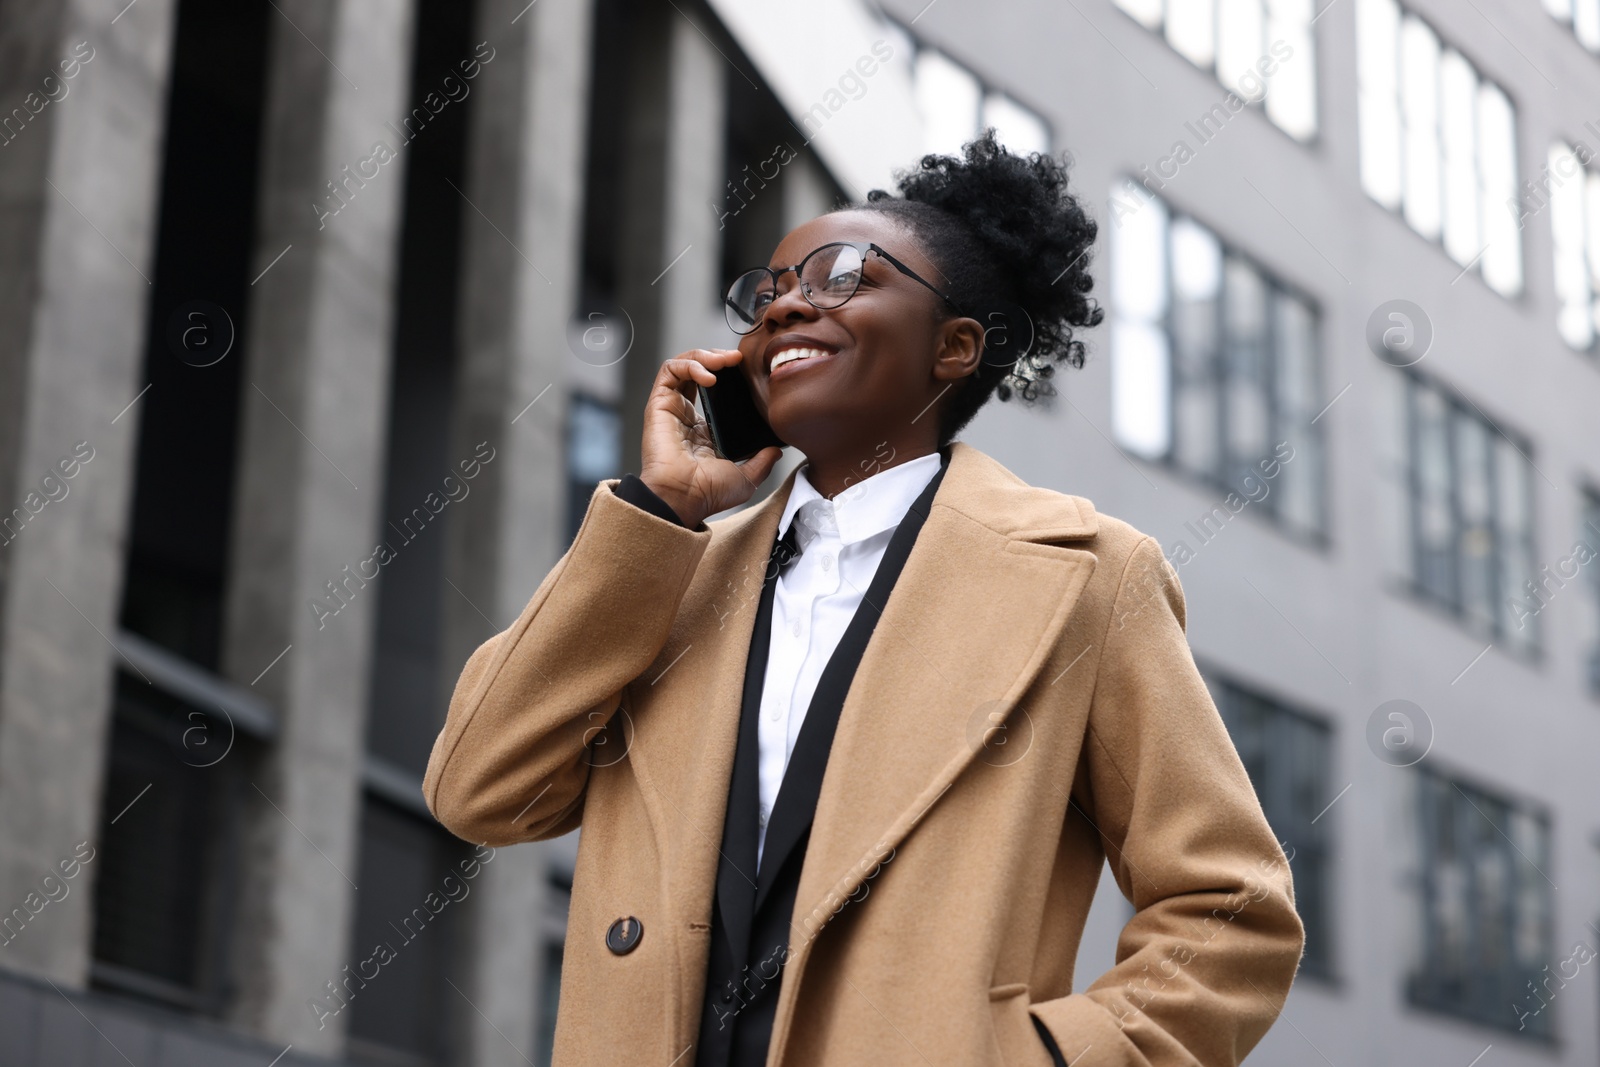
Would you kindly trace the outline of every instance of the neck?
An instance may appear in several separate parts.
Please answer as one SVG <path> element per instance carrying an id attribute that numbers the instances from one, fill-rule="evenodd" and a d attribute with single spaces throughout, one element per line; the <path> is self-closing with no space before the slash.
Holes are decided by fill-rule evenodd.
<path id="1" fill-rule="evenodd" d="M 830 500 L 846 489 L 876 474 L 906 462 L 936 453 L 938 449 L 930 442 L 909 443 L 885 441 L 856 453 L 829 454 L 825 456 L 808 454 L 806 470 L 808 479 L 821 495 Z"/>

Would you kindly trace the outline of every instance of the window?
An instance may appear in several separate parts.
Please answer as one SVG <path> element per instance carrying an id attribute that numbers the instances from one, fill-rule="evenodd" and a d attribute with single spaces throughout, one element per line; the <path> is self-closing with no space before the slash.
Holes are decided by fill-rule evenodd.
<path id="1" fill-rule="evenodd" d="M 1247 102 L 1262 103 L 1270 120 L 1297 140 L 1308 141 L 1317 133 L 1315 59 L 1312 36 L 1312 0 L 1115 0 L 1118 6 L 1150 30 L 1160 32 L 1174 49 L 1202 69 L 1213 71 L 1223 86 Z"/>
<path id="2" fill-rule="evenodd" d="M 565 936 L 571 900 L 571 871 L 552 865 L 548 877 L 549 904 L 545 909 L 538 1001 L 535 1007 L 536 1028 L 534 1060 L 538 1067 L 550 1067 L 553 1057 L 555 1028 L 558 1016 Z"/>
<path id="3" fill-rule="evenodd" d="M 125 670 L 117 674 L 108 762 L 96 845 L 92 985 L 188 1012 L 225 1015 L 229 990 L 228 958 L 238 886 L 239 845 L 246 808 L 255 798 L 248 784 L 265 738 L 250 738 L 242 727 L 260 726 L 247 715 L 229 715 L 201 693 L 232 692 L 227 683 L 124 631 L 117 642 L 150 682 Z"/>
<path id="4" fill-rule="evenodd" d="M 1552 884 L 1549 878 L 1550 826 L 1545 814 L 1419 765 L 1415 777 L 1420 913 L 1419 938 L 1406 982 L 1406 997 L 1413 1005 L 1526 1036 L 1548 1038 L 1554 1036 L 1554 1005 L 1546 1006 L 1549 996 L 1537 997 L 1545 966 L 1553 961 Z"/>
<path id="5" fill-rule="evenodd" d="M 1587 580 L 1590 597 L 1590 639 L 1587 663 L 1589 688 L 1593 694 L 1600 695 L 1600 562 L 1594 555 L 1600 552 L 1600 490 L 1590 488 L 1583 493 L 1583 528 L 1580 532 L 1579 541 L 1590 549 L 1583 565 L 1588 571 Z"/>
<path id="6" fill-rule="evenodd" d="M 336 981 L 335 991 L 318 990 L 318 1011 L 337 1014 L 347 1008 L 351 1051 L 356 1061 L 390 1064 L 441 1064 L 449 1061 L 449 1020 L 459 997 L 447 982 L 464 969 L 455 957 L 463 948 L 474 878 L 481 868 L 472 851 L 422 815 L 404 811 L 369 793 L 363 803 L 359 869 L 348 971 L 328 976 Z"/>
<path id="7" fill-rule="evenodd" d="M 1357 0 L 1360 176 L 1364 190 L 1377 202 L 1400 213 L 1415 231 L 1441 246 L 1463 269 L 1478 269 L 1487 285 L 1505 296 L 1521 291 L 1522 277 L 1517 219 L 1505 206 L 1516 198 L 1514 110 L 1506 94 L 1453 48 L 1443 42 L 1428 24 L 1390 0 Z"/>
<path id="8" fill-rule="evenodd" d="M 1319 314 L 1312 304 L 1219 240 L 1211 230 L 1125 179 L 1113 202 L 1112 261 L 1113 428 L 1120 445 L 1146 458 L 1166 462 L 1243 496 L 1288 527 L 1316 535 L 1323 529 L 1323 453 L 1320 429 L 1314 422 L 1322 408 L 1317 346 Z"/>
<path id="9" fill-rule="evenodd" d="M 985 84 L 977 74 L 945 54 L 918 42 L 905 27 L 891 21 L 887 26 L 897 55 L 910 56 L 913 75 L 913 91 L 924 126 L 924 152 L 958 155 L 963 144 L 979 136 L 989 125 L 996 128 L 997 139 L 1015 154 L 1052 151 L 1049 125 L 1041 115 L 1003 92 Z"/>
<path id="10" fill-rule="evenodd" d="M 1418 594 L 1456 615 L 1476 631 L 1516 651 L 1530 653 L 1539 647 L 1538 615 L 1522 610 L 1521 596 L 1533 578 L 1532 468 L 1527 441 L 1512 439 L 1469 402 L 1415 373 L 1405 371 L 1411 580 Z"/>
<path id="11" fill-rule="evenodd" d="M 1214 699 L 1253 784 L 1266 816 L 1289 857 L 1297 908 L 1305 927 L 1306 941 L 1300 972 L 1326 978 L 1333 977 L 1329 841 L 1331 819 L 1323 818 L 1336 793 L 1330 788 L 1331 730 L 1325 723 L 1280 705 L 1207 671 L 1206 678 Z"/>
<path id="12" fill-rule="evenodd" d="M 568 542 L 575 538 L 596 487 L 601 480 L 618 476 L 621 466 L 622 417 L 616 406 L 582 393 L 574 393 L 571 397 L 568 412 L 567 445 L 568 496 Z"/>
<path id="13" fill-rule="evenodd" d="M 1595 351 L 1597 334 L 1600 330 L 1600 173 L 1584 168 L 1592 154 L 1587 148 L 1558 143 L 1550 149 L 1547 173 L 1549 181 L 1549 210 L 1553 237 L 1555 288 L 1559 305 L 1558 330 L 1564 340 L 1576 350 Z M 1536 199 L 1533 206 L 1542 206 Z"/>
<path id="14" fill-rule="evenodd" d="M 1544 7 L 1556 20 L 1568 26 L 1582 45 L 1590 51 L 1600 54 L 1600 0 L 1543 0 Z"/>

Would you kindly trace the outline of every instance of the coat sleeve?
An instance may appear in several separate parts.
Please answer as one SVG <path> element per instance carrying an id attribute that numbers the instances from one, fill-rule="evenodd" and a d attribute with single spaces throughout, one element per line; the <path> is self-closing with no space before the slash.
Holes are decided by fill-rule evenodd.
<path id="1" fill-rule="evenodd" d="M 1128 557 L 1102 647 L 1079 782 L 1074 785 L 1072 817 L 1082 817 L 1097 832 L 1120 889 L 1137 909 L 1118 939 L 1116 965 L 1082 992 L 1031 1005 L 1073 1067 L 1235 1066 L 1256 1045 L 1280 1012 L 1297 969 L 1305 934 L 1295 908 L 1290 868 L 1188 648 L 1182 588 L 1153 538 L 1145 537 Z"/>
<path id="2" fill-rule="evenodd" d="M 484 643 L 469 658 L 454 689 L 445 723 L 432 748 L 422 787 L 429 810 L 448 830 L 469 841 L 498 846 L 558 836 L 579 826 L 593 743 L 619 707 L 625 687 L 642 673 L 662 650 L 685 591 L 712 536 L 704 524 L 693 530 L 617 495 L 617 478 L 599 484 L 573 543 L 541 583 L 517 621 Z"/>

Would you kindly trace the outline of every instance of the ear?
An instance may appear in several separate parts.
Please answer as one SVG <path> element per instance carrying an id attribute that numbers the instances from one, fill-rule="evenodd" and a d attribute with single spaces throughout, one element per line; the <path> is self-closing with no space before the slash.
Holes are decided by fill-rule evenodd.
<path id="1" fill-rule="evenodd" d="M 961 317 L 947 321 L 939 328 L 933 374 L 936 380 L 953 382 L 974 375 L 977 371 L 983 355 L 985 340 L 985 330 L 975 318 Z"/>

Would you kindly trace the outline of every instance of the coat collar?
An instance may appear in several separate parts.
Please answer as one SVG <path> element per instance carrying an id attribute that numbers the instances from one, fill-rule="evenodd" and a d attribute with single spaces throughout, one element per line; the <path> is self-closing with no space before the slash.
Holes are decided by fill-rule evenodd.
<path id="1" fill-rule="evenodd" d="M 791 951 L 774 1027 L 774 1041 L 783 1032 L 811 945 L 842 899 L 860 885 L 927 813 L 980 751 L 986 726 L 1004 719 L 1048 657 L 1096 564 L 1093 553 L 1056 543 L 1094 537 L 1099 521 L 1090 501 L 1029 485 L 983 452 L 957 441 L 928 516 L 861 660 L 840 715 L 808 840 L 791 931 Z M 698 568 L 696 583 L 648 684 L 677 691 L 629 724 L 628 756 L 655 831 L 675 922 L 706 924 L 711 918 L 721 832 L 735 754 L 746 662 L 765 568 L 797 471 L 759 504 L 708 525 L 713 535 Z M 685 988 L 680 1025 L 691 1039 L 698 1021 L 695 976 L 689 960 L 680 960 Z M 916 729 L 891 709 L 916 709 Z"/>

